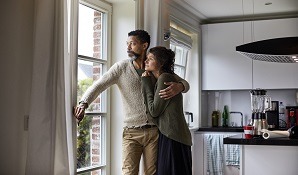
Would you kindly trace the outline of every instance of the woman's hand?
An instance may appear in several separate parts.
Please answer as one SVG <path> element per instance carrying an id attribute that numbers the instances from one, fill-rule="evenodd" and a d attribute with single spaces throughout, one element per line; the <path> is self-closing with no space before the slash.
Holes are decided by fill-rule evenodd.
<path id="1" fill-rule="evenodd" d="M 142 75 L 142 77 L 151 76 L 149 71 L 145 71 Z"/>

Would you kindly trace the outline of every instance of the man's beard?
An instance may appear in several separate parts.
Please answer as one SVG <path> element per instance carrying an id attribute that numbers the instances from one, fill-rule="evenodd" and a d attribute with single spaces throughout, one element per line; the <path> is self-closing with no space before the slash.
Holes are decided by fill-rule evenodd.
<path id="1" fill-rule="evenodd" d="M 140 57 L 141 55 L 136 53 L 132 51 L 127 51 L 129 57 L 133 59 L 134 60 Z"/>

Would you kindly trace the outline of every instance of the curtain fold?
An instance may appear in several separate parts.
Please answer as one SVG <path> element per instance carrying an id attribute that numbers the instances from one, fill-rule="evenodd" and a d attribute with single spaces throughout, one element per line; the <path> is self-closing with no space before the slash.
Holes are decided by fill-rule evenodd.
<path id="1" fill-rule="evenodd" d="M 72 86 L 71 72 L 69 66 L 71 66 L 71 59 L 69 58 L 68 47 L 69 43 L 68 34 L 68 15 L 67 6 L 70 1 L 66 0 L 35 0 L 34 26 L 33 65 L 32 85 L 31 92 L 30 111 L 28 135 L 28 145 L 26 165 L 26 175 L 66 175 L 75 173 L 74 158 L 74 145 L 73 126 L 74 122 L 72 119 L 72 102 L 71 98 Z"/>

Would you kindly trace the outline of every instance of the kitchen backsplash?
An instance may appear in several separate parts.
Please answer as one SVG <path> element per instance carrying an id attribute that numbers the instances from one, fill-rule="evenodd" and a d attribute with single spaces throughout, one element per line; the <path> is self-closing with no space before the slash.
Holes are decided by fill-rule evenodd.
<path id="1" fill-rule="evenodd" d="M 250 94 L 250 90 L 226 90 L 224 91 L 202 91 L 202 105 L 201 126 L 211 126 L 211 118 L 212 112 L 217 107 L 220 112 L 223 112 L 224 105 L 228 105 L 230 111 L 235 111 L 243 113 L 243 125 L 248 124 L 249 120 L 251 117 Z M 298 89 L 290 89 L 270 90 L 266 89 L 268 94 L 272 99 L 272 101 L 279 101 L 283 102 L 284 106 L 297 106 L 297 99 Z M 240 127 L 241 116 L 234 113 L 231 117 L 231 121 L 236 122 L 233 124 Z M 221 125 L 221 116 L 218 124 Z"/>

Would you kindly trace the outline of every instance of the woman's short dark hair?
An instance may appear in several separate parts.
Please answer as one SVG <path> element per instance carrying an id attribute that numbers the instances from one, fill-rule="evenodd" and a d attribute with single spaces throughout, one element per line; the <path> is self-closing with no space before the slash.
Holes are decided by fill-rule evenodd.
<path id="1" fill-rule="evenodd" d="M 141 42 L 142 43 L 148 43 L 148 47 L 146 48 L 149 48 L 150 44 L 150 36 L 147 31 L 141 30 L 135 30 L 130 32 L 129 31 L 128 36 L 136 36 Z"/>
<path id="2" fill-rule="evenodd" d="M 149 53 L 153 54 L 155 57 L 157 61 L 161 66 L 161 70 L 164 72 L 170 73 L 173 74 L 174 72 L 174 71 L 175 53 L 170 49 L 168 49 L 162 46 L 156 46 L 158 47 L 154 47 L 150 49 L 149 48 Z"/>

